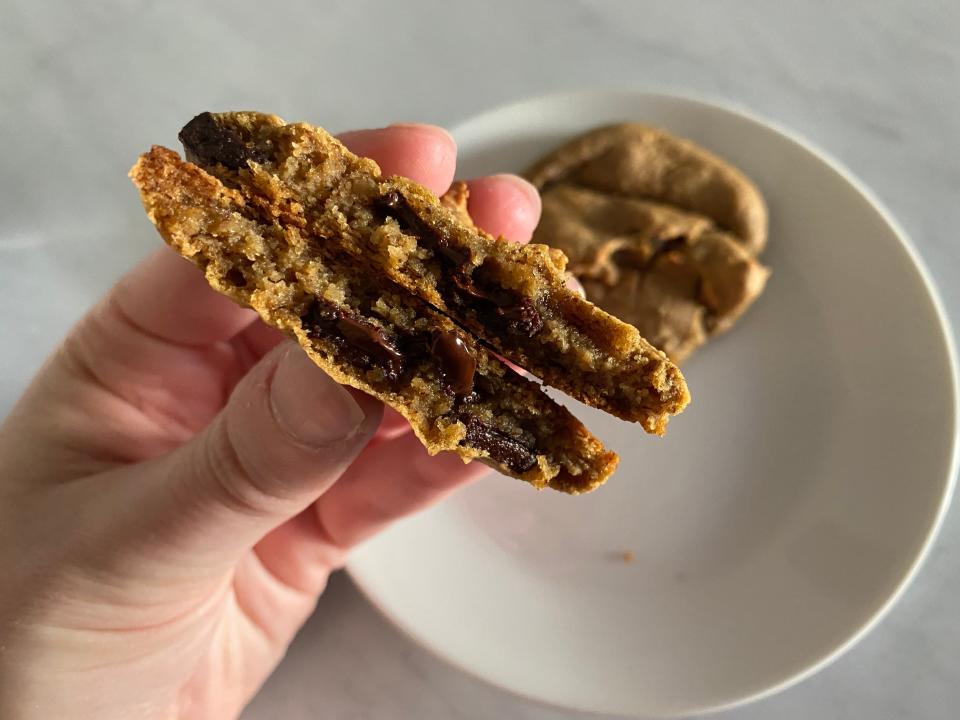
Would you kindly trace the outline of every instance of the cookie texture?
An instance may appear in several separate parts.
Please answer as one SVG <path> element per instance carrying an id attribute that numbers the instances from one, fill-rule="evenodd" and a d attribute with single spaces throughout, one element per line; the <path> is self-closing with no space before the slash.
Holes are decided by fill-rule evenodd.
<path id="1" fill-rule="evenodd" d="M 563 144 L 536 162 L 525 175 L 542 192 L 543 212 L 533 240 L 560 248 L 569 258 L 569 270 L 582 282 L 588 299 L 637 327 L 641 334 L 679 364 L 710 337 L 728 329 L 762 292 L 770 272 L 755 258 L 767 242 L 767 210 L 760 192 L 739 170 L 691 142 L 639 123 L 625 123 L 594 129 Z"/>
<path id="2" fill-rule="evenodd" d="M 726 331 L 763 291 L 769 272 L 733 235 L 718 229 L 710 218 L 651 201 L 605 194 L 571 185 L 556 185 L 543 194 L 543 215 L 534 239 L 554 244 L 569 256 L 568 268 L 581 282 L 589 299 L 610 312 L 634 324 L 642 335 L 679 363 L 711 336 Z"/>
<path id="3" fill-rule="evenodd" d="M 539 488 L 548 487 L 574 494 L 595 489 L 613 472 L 618 459 L 536 383 L 514 371 L 456 323 L 398 283 L 374 272 L 317 229 L 300 199 L 278 191 L 274 178 L 258 165 L 273 148 L 259 145 L 251 150 L 239 137 L 224 137 L 214 129 L 194 126 L 191 131 L 203 140 L 190 151 L 195 160 L 214 156 L 240 169 L 246 162 L 247 183 L 226 182 L 160 146 L 143 155 L 130 172 L 149 217 L 167 243 L 203 270 L 210 285 L 237 302 L 254 308 L 266 322 L 295 338 L 316 364 L 338 381 L 369 393 L 400 411 L 429 452 L 454 451 L 466 460 L 478 459 Z M 372 174 L 371 162 L 353 160 Z M 334 193 L 335 184 L 315 192 Z"/>
<path id="4" fill-rule="evenodd" d="M 324 130 L 304 123 L 288 124 L 275 116 L 249 112 L 200 114 L 180 133 L 189 159 L 284 227 L 294 226 L 328 249 L 366 267 L 372 282 L 386 279 L 447 317 L 498 354 L 580 400 L 628 420 L 639 422 L 649 433 L 664 433 L 669 416 L 681 411 L 690 399 L 686 384 L 678 368 L 634 328 L 588 302 L 565 286 L 565 255 L 540 243 L 522 246 L 489 236 L 465 221 L 462 214 L 419 185 L 401 177 L 383 178 L 375 162 L 355 156 Z"/>
<path id="5" fill-rule="evenodd" d="M 452 213 L 458 221 L 471 228 L 477 228 L 470 215 L 468 209 L 469 190 L 466 183 L 456 179 L 451 185 L 447 192 L 440 196 L 440 203 Z"/>
<path id="6" fill-rule="evenodd" d="M 544 156 L 524 174 L 541 192 L 556 184 L 567 183 L 611 194 L 656 201 L 709 217 L 721 228 L 736 236 L 753 255 L 759 253 L 766 244 L 768 219 L 765 202 L 754 184 L 736 168 L 692 142 L 640 123 L 624 123 L 597 128 L 576 137 Z"/>

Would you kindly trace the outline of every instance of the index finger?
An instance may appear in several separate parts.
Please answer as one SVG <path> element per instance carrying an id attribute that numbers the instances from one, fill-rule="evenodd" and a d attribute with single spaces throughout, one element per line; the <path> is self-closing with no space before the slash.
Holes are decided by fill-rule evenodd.
<path id="1" fill-rule="evenodd" d="M 407 123 L 392 125 L 383 129 L 350 131 L 337 137 L 355 154 L 371 158 L 379 164 L 384 176 L 401 175 L 425 186 L 437 195 L 444 193 L 452 182 L 455 170 L 457 150 L 455 141 L 449 133 L 440 127 L 431 125 Z"/>

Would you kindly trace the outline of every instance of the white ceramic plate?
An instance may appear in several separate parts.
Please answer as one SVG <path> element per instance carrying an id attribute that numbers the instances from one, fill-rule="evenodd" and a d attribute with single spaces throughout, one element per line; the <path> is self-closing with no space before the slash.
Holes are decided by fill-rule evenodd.
<path id="1" fill-rule="evenodd" d="M 701 349 L 684 368 L 694 401 L 662 440 L 579 404 L 574 411 L 623 458 L 618 471 L 605 487 L 583 498 L 537 491 L 495 474 L 366 544 L 351 558 L 349 572 L 368 597 L 407 634 L 460 668 L 517 694 L 566 708 L 638 716 L 681 715 L 730 706 L 786 686 L 830 662 L 877 622 L 910 580 L 941 521 L 955 474 L 955 366 L 948 331 L 933 288 L 908 240 L 870 194 L 835 163 L 793 137 L 743 113 L 686 98 L 635 92 L 584 92 L 533 99 L 480 115 L 457 128 L 462 176 L 517 170 L 570 134 L 611 120 L 642 120 L 694 140 L 738 165 L 759 184 L 770 205 L 770 244 L 764 258 L 774 271 L 766 292 L 732 332 Z"/>

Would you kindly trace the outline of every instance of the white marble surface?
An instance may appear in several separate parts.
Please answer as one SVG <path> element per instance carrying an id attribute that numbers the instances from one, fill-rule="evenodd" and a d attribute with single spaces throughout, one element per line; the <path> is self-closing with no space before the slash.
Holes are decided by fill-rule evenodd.
<path id="1" fill-rule="evenodd" d="M 124 174 L 138 152 L 151 142 L 173 143 L 176 129 L 198 109 L 261 108 L 338 129 L 412 119 L 451 124 L 501 102 L 555 90 L 589 86 L 670 87 L 734 101 L 793 129 L 836 156 L 871 186 L 911 234 L 938 283 L 951 317 L 960 319 L 960 152 L 960 4 L 947 0 L 815 2 L 516 2 L 207 2 L 49 2 L 0 0 L 0 280 L 6 307 L 0 318 L 0 412 L 5 413 L 37 365 L 63 332 L 121 272 L 158 243 Z M 245 714 L 244 718 L 516 718 L 554 720 L 576 716 L 520 701 L 448 667 L 400 636 L 342 576 L 336 578 L 283 664 Z M 917 582 L 879 628 L 834 666 L 778 696 L 726 713 L 730 718 L 949 718 L 960 704 L 960 527 L 954 511 Z"/>

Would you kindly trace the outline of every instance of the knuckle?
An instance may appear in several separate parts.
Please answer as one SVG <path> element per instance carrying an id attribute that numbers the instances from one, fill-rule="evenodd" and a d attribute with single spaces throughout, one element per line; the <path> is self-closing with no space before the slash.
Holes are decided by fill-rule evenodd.
<path id="1" fill-rule="evenodd" d="M 227 418 L 223 415 L 217 419 L 201 445 L 200 452 L 194 454 L 195 462 L 193 474 L 207 485 L 218 501 L 230 509 L 246 515 L 259 516 L 267 513 L 274 500 L 265 488 L 267 484 L 244 458 L 228 428 Z"/>

